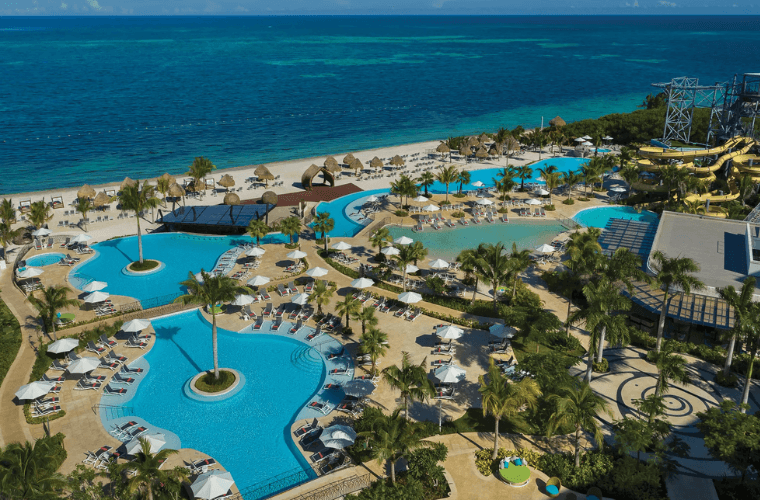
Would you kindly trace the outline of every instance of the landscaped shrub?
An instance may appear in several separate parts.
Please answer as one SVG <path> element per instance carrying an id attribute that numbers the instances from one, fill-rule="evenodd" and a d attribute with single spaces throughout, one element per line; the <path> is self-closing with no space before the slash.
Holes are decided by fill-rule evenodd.
<path id="1" fill-rule="evenodd" d="M 564 199 L 562 203 L 566 205 L 573 205 L 575 202 L 575 200 L 571 198 L 567 199 Z"/>
<path id="2" fill-rule="evenodd" d="M 555 211 L 556 209 L 555 205 L 553 204 L 549 205 L 545 205 L 544 208 L 547 211 Z"/>
<path id="3" fill-rule="evenodd" d="M 17 320 L 5 304 L 4 302 L 0 301 L 0 386 L 7 374 L 20 348 L 22 340 L 20 326 Z"/>
<path id="4" fill-rule="evenodd" d="M 409 215 L 408 211 L 404 210 L 397 210 L 393 213 L 397 216 L 400 217 L 408 217 Z"/>
<path id="5" fill-rule="evenodd" d="M 607 373 L 609 370 L 609 364 L 607 359 L 603 357 L 601 362 L 592 362 L 592 368 L 594 372 L 601 373 Z"/>
<path id="6" fill-rule="evenodd" d="M 723 376 L 723 371 L 718 371 L 715 378 L 716 382 L 720 385 L 726 387 L 735 387 L 738 382 L 738 376 L 732 373 L 727 377 Z"/>

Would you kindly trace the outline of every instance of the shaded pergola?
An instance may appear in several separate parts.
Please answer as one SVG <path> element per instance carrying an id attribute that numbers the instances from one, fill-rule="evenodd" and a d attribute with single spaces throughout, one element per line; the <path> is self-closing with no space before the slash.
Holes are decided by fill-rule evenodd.
<path id="1" fill-rule="evenodd" d="M 271 210 L 269 206 L 272 205 L 272 208 L 278 204 L 278 198 L 277 194 L 272 191 L 267 191 L 262 195 L 261 202 L 266 205 L 266 222 L 268 225 L 268 215 Z"/>
<path id="2" fill-rule="evenodd" d="M 323 184 L 328 184 L 332 187 L 335 185 L 334 176 L 326 166 L 319 166 L 313 163 L 302 175 L 301 181 L 303 189 L 309 191 L 313 188 L 313 178 L 321 173 L 323 174 L 324 182 Z"/>

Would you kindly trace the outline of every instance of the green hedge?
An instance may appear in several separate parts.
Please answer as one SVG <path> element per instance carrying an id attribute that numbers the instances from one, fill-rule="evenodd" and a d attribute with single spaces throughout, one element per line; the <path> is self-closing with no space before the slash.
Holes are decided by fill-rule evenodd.
<path id="1" fill-rule="evenodd" d="M 1 385 L 11 366 L 17 355 L 21 345 L 22 339 L 19 322 L 4 303 L 0 299 L 0 385 Z"/>

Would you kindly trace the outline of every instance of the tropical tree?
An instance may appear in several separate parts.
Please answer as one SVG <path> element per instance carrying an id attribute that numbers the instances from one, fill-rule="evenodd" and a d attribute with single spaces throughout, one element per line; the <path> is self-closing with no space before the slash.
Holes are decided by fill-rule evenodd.
<path id="1" fill-rule="evenodd" d="M 317 313 L 321 315 L 322 313 L 322 306 L 328 305 L 333 294 L 332 288 L 328 287 L 324 280 L 322 280 L 317 282 L 313 289 L 312 293 L 308 297 L 308 303 L 317 303 Z M 348 328 L 348 320 L 346 325 Z"/>
<path id="2" fill-rule="evenodd" d="M 350 326 L 349 319 L 355 316 L 363 307 L 362 303 L 350 293 L 344 297 L 344 299 L 336 304 L 336 313 L 340 316 L 344 316 L 347 330 Z"/>
<path id="3" fill-rule="evenodd" d="M 555 173 L 558 171 L 558 167 L 557 167 L 553 165 L 545 165 L 547 166 L 543 168 L 539 168 L 538 171 L 541 177 L 545 179 L 550 174 Z"/>
<path id="4" fill-rule="evenodd" d="M 68 307 L 81 306 L 80 300 L 68 298 L 68 294 L 72 292 L 68 287 L 56 285 L 50 285 L 32 293 L 27 299 L 39 313 L 48 336 L 52 335 L 57 340 L 55 325 L 58 312 Z M 36 292 L 41 292 L 40 298 L 35 296 Z"/>
<path id="5" fill-rule="evenodd" d="M 458 174 L 456 181 L 459 185 L 458 193 L 462 193 L 464 185 L 471 183 L 471 175 L 469 171 L 465 170 L 460 170 Z"/>
<path id="6" fill-rule="evenodd" d="M 141 190 L 139 180 L 134 185 L 125 187 L 119 194 L 119 201 L 123 209 L 133 211 L 136 215 L 138 243 L 139 257 L 140 264 L 144 262 L 141 230 L 140 225 L 141 212 L 148 209 L 152 209 L 158 206 L 160 201 L 154 194 L 154 187 L 150 185 L 147 180 L 143 183 Z"/>
<path id="7" fill-rule="evenodd" d="M 584 190 L 584 196 L 588 197 L 588 187 L 590 183 L 592 186 L 592 191 L 595 183 L 601 179 L 601 167 L 600 163 L 593 160 L 598 160 L 598 158 L 592 158 L 589 162 L 581 166 L 581 170 L 580 171 L 583 178 L 585 187 Z"/>
<path id="8" fill-rule="evenodd" d="M 162 205 L 166 207 L 166 193 L 168 192 L 170 185 L 170 179 L 162 176 L 157 178 L 155 187 L 157 192 L 161 193 L 161 197 Z"/>
<path id="9" fill-rule="evenodd" d="M 188 172 L 185 174 L 193 178 L 193 186 L 196 191 L 205 190 L 205 182 L 202 189 L 200 189 L 200 181 L 217 168 L 209 159 L 202 156 L 195 158 L 192 164 L 188 168 Z"/>
<path id="10" fill-rule="evenodd" d="M 400 246 L 398 255 L 393 255 L 392 257 L 397 263 L 402 273 L 403 285 L 403 290 L 406 291 L 406 269 L 407 265 L 416 261 L 419 259 L 425 257 L 420 255 L 419 247 L 411 245 Z"/>
<path id="11" fill-rule="evenodd" d="M 654 281 L 665 290 L 662 301 L 657 333 L 656 351 L 660 352 L 667 310 L 669 306 L 668 298 L 672 287 L 680 288 L 685 295 L 691 294 L 691 290 L 698 290 L 704 287 L 703 283 L 691 274 L 699 271 L 699 266 L 691 258 L 683 257 L 668 258 L 659 250 L 653 253 L 650 263 L 650 267 L 654 273 Z"/>
<path id="12" fill-rule="evenodd" d="M 526 179 L 530 179 L 533 174 L 533 170 L 527 165 L 523 165 L 516 168 L 516 176 L 521 180 L 520 189 L 522 191 L 524 191 L 524 184 Z"/>
<path id="13" fill-rule="evenodd" d="M 481 394 L 483 412 L 484 416 L 490 415 L 494 417 L 495 422 L 492 460 L 496 460 L 498 452 L 499 426 L 500 420 L 513 417 L 519 413 L 523 407 L 534 408 L 541 393 L 538 383 L 531 378 L 527 377 L 513 384 L 503 373 L 500 366 L 496 365 L 493 358 L 489 358 L 489 369 L 486 376 L 480 374 L 479 379 L 480 386 L 478 390 Z"/>
<path id="14" fill-rule="evenodd" d="M 544 177 L 547 189 L 549 191 L 550 201 L 550 205 L 553 205 L 553 201 L 552 196 L 553 190 L 557 188 L 560 184 L 560 172 L 553 172 L 548 174 Z"/>
<path id="15" fill-rule="evenodd" d="M 420 187 L 424 189 L 425 196 L 429 198 L 428 188 L 434 184 L 436 180 L 434 174 L 428 171 L 424 171 L 416 180 Z"/>
<path id="16" fill-rule="evenodd" d="M 739 180 L 737 186 L 739 193 L 739 199 L 742 205 L 742 206 L 746 206 L 746 199 L 754 193 L 755 189 L 755 183 L 752 178 L 749 174 L 744 174 Z"/>
<path id="17" fill-rule="evenodd" d="M 371 326 L 366 332 L 363 331 L 360 342 L 359 352 L 364 355 L 369 355 L 370 359 L 372 363 L 371 368 L 371 373 L 373 377 L 376 372 L 376 365 L 378 358 L 385 355 L 389 347 L 387 334 Z"/>
<path id="18" fill-rule="evenodd" d="M 33 223 L 34 227 L 38 229 L 42 227 L 44 223 L 48 221 L 51 217 L 50 213 L 50 206 L 43 200 L 39 200 L 31 204 L 30 209 L 29 220 Z"/>
<path id="19" fill-rule="evenodd" d="M 187 279 L 179 283 L 189 292 L 177 298 L 174 302 L 185 304 L 197 304 L 208 307 L 212 317 L 212 340 L 214 375 L 215 379 L 219 380 L 218 346 L 217 339 L 217 323 L 216 319 L 217 309 L 222 303 L 234 300 L 236 295 L 253 293 L 250 288 L 238 285 L 237 281 L 230 277 L 223 275 L 212 275 L 201 269 L 200 273 L 202 278 L 200 282 L 190 271 Z"/>
<path id="20" fill-rule="evenodd" d="M 592 391 L 588 383 L 582 383 L 560 389 L 558 393 L 549 396 L 549 400 L 555 404 L 555 409 L 549 419 L 548 435 L 554 434 L 560 427 L 571 426 L 575 428 L 574 446 L 575 468 L 580 467 L 580 442 L 582 432 L 587 431 L 592 433 L 597 446 L 602 446 L 603 436 L 601 429 L 596 419 L 602 412 L 612 416 L 612 412 L 603 398 Z"/>
<path id="21" fill-rule="evenodd" d="M 391 183 L 390 193 L 399 196 L 400 201 L 403 200 L 404 195 L 406 198 L 406 205 L 408 205 L 409 196 L 415 196 L 417 193 L 417 185 L 413 182 L 411 178 L 404 174 L 402 174 L 397 181 Z"/>
<path id="22" fill-rule="evenodd" d="M 702 204 L 700 200 L 688 200 L 684 200 L 684 201 L 680 211 L 690 214 L 706 214 L 706 205 Z"/>
<path id="23" fill-rule="evenodd" d="M 75 206 L 77 211 L 82 214 L 82 221 L 86 231 L 88 219 L 86 214 L 95 208 L 89 198 L 82 197 L 84 198 L 77 198 Z"/>
<path id="24" fill-rule="evenodd" d="M 508 195 L 513 189 L 516 184 L 516 182 L 510 177 L 503 176 L 499 179 L 492 179 L 499 193 L 501 200 L 506 200 Z"/>
<path id="25" fill-rule="evenodd" d="M 59 498 L 57 493 L 65 486 L 65 478 L 52 467 L 50 457 L 54 453 L 52 439 L 41 438 L 32 443 L 28 442 L 9 444 L 0 456 L 0 493 L 8 498 L 36 500 Z"/>
<path id="26" fill-rule="evenodd" d="M 10 223 L 15 222 L 16 218 L 16 210 L 13 204 L 11 199 L 4 198 L 0 204 L 0 218 L 3 222 Z"/>
<path id="27" fill-rule="evenodd" d="M 458 182 L 458 171 L 457 167 L 452 165 L 447 167 L 442 167 L 436 177 L 436 181 L 437 180 L 446 186 L 446 201 L 448 201 L 449 189 L 449 185 L 452 183 Z"/>
<path id="28" fill-rule="evenodd" d="M 510 265 L 510 258 L 505 252 L 504 243 L 500 242 L 495 245 L 487 243 L 484 247 L 484 254 L 479 260 L 480 266 L 481 278 L 483 282 L 492 286 L 493 290 L 493 306 L 494 312 L 498 312 L 497 303 L 497 291 L 500 285 L 506 281 L 511 270 Z"/>
<path id="29" fill-rule="evenodd" d="M 672 201 L 671 192 L 689 177 L 689 172 L 677 165 L 672 164 L 666 166 L 659 171 L 659 175 L 666 186 L 667 192 L 668 204 L 670 205 Z M 677 197 L 680 202 L 680 191 L 677 191 Z"/>
<path id="30" fill-rule="evenodd" d="M 301 223 L 300 218 L 293 216 L 283 219 L 280 224 L 279 228 L 281 233 L 289 236 L 290 244 L 294 244 L 294 236 L 300 232 L 301 228 Z"/>
<path id="31" fill-rule="evenodd" d="M 685 358 L 675 353 L 675 347 L 670 341 L 666 341 L 661 351 L 651 353 L 648 360 L 655 364 L 659 373 L 655 392 L 655 396 L 659 397 L 669 389 L 669 382 L 672 381 L 685 386 L 690 383 L 691 378 L 688 372 L 685 368 L 686 362 Z"/>
<path id="32" fill-rule="evenodd" d="M 372 328 L 378 325 L 379 319 L 375 315 L 375 309 L 371 307 L 366 308 L 362 307 L 359 311 L 352 313 L 351 318 L 361 322 L 362 330 L 362 334 L 365 334 L 368 326 Z"/>
<path id="33" fill-rule="evenodd" d="M 253 238 L 256 238 L 257 246 L 260 245 L 261 238 L 266 236 L 270 230 L 269 226 L 262 220 L 257 219 L 251 221 L 246 229 L 247 234 Z"/>
<path id="34" fill-rule="evenodd" d="M 530 265 L 530 251 L 526 249 L 527 250 L 518 251 L 515 241 L 513 242 L 512 251 L 509 257 L 509 263 L 510 271 L 513 276 L 512 297 L 512 302 L 515 299 L 519 274 L 525 271 Z"/>
<path id="35" fill-rule="evenodd" d="M 719 290 L 720 295 L 734 311 L 734 326 L 729 332 L 730 337 L 727 351 L 727 355 L 723 373 L 723 377 L 728 377 L 730 373 L 735 345 L 736 339 L 745 337 L 748 329 L 754 327 L 753 320 L 749 315 L 750 314 L 756 282 L 756 278 L 752 276 L 748 276 L 744 281 L 740 292 L 738 293 L 732 285 Z"/>
<path id="36" fill-rule="evenodd" d="M 577 291 L 577 287 L 573 285 L 576 281 L 582 284 L 584 279 L 594 271 L 598 265 L 601 248 L 598 239 L 602 231 L 598 228 L 590 228 L 585 232 L 577 232 L 572 234 L 568 243 L 566 253 L 568 257 L 565 263 L 568 273 L 567 287 L 568 301 L 566 332 L 569 336 L 570 321 L 572 308 L 572 296 Z"/>
<path id="37" fill-rule="evenodd" d="M 141 491 L 147 500 L 154 500 L 154 490 L 168 483 L 172 479 L 181 481 L 189 477 L 190 471 L 183 467 L 176 467 L 170 470 L 162 470 L 162 466 L 169 456 L 176 454 L 179 450 L 171 449 L 164 449 L 155 454 L 151 453 L 151 445 L 147 438 L 139 437 L 141 450 L 135 454 L 134 460 L 117 466 L 117 470 L 129 477 L 127 484 L 127 490 L 133 494 Z"/>
<path id="38" fill-rule="evenodd" d="M 579 183 L 582 179 L 581 175 L 573 171 L 569 171 L 562 174 L 561 179 L 562 183 L 568 186 L 568 193 L 567 197 L 568 199 L 572 198 L 572 194 L 573 186 Z"/>
<path id="39" fill-rule="evenodd" d="M 636 165 L 632 164 L 627 164 L 624 166 L 622 166 L 619 172 L 620 175 L 625 181 L 629 186 L 629 190 L 633 190 L 633 183 L 638 181 L 640 173 L 639 169 Z"/>
<path id="40" fill-rule="evenodd" d="M 11 226 L 11 222 L 7 221 L 0 222 L 0 244 L 2 244 L 3 253 L 3 257 L 6 262 L 9 262 L 8 258 L 7 245 L 22 232 L 22 229 L 13 229 Z"/>
<path id="41" fill-rule="evenodd" d="M 750 356 L 748 360 L 748 365 L 745 377 L 745 383 L 742 395 L 741 406 L 741 412 L 745 414 L 747 406 L 750 388 L 752 384 L 752 376 L 754 365 L 754 361 L 759 347 L 760 337 L 758 330 L 757 319 L 760 315 L 760 304 L 754 302 L 750 308 L 750 314 L 748 315 L 752 320 L 753 323 L 751 328 L 747 328 L 746 332 L 745 344 Z"/>
<path id="42" fill-rule="evenodd" d="M 401 367 L 394 365 L 389 366 L 382 371 L 382 376 L 386 383 L 393 389 L 398 390 L 403 401 L 404 415 L 408 420 L 408 404 L 409 400 L 413 400 L 423 401 L 428 397 L 432 397 L 435 393 L 434 383 L 427 377 L 426 362 L 425 358 L 419 365 L 411 363 L 408 352 L 402 352 L 402 362 Z"/>
<path id="43" fill-rule="evenodd" d="M 382 250 L 383 244 L 392 242 L 393 239 L 388 228 L 386 227 L 382 227 L 375 232 L 369 239 L 372 248 L 378 248 L 378 250 Z"/>
<path id="44" fill-rule="evenodd" d="M 471 305 L 474 304 L 476 297 L 481 273 L 480 272 L 481 266 L 486 264 L 481 263 L 480 261 L 485 253 L 485 244 L 481 243 L 476 249 L 466 249 L 460 252 L 456 259 L 457 261 L 461 263 L 461 269 L 466 273 L 470 273 L 474 276 L 475 280 Z"/>
<path id="45" fill-rule="evenodd" d="M 313 222 L 313 226 L 314 230 L 322 233 L 322 238 L 324 241 L 324 249 L 326 255 L 328 252 L 328 242 L 327 233 L 333 230 L 335 226 L 335 221 L 330 216 L 330 212 L 318 212 Z"/>

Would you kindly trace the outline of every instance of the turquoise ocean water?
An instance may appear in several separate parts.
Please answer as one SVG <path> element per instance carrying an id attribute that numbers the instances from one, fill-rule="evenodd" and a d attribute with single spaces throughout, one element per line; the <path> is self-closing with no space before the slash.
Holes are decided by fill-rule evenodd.
<path id="1" fill-rule="evenodd" d="M 567 121 L 633 109 L 653 89 L 649 84 L 688 74 L 708 84 L 758 69 L 748 55 L 760 39 L 760 17 L 284 17 L 0 18 L 0 151 L 7 174 L 0 181 L 0 194 L 115 181 L 127 175 L 136 178 L 183 172 L 196 155 L 209 156 L 220 168 L 400 144 L 519 125 L 536 126 L 559 114 Z"/>

